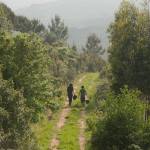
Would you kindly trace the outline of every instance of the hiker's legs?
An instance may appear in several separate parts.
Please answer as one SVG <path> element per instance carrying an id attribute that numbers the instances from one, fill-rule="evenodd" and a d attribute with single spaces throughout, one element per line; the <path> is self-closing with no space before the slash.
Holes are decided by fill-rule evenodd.
<path id="1" fill-rule="evenodd" d="M 83 103 L 82 101 L 84 108 L 86 103 L 85 102 L 85 101 L 84 99 Z"/>
<path id="2" fill-rule="evenodd" d="M 81 98 L 81 102 L 82 106 L 85 106 L 85 98 Z"/>
<path id="3" fill-rule="evenodd" d="M 72 96 L 69 96 L 69 106 L 73 105 L 72 104 Z"/>
<path id="4" fill-rule="evenodd" d="M 72 104 L 72 100 L 69 100 L 69 106 L 73 105 Z"/>

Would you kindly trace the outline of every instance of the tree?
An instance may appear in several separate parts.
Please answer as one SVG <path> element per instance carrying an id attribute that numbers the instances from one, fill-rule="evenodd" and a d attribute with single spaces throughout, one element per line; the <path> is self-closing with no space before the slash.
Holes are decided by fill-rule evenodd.
<path id="1" fill-rule="evenodd" d="M 93 53 L 98 55 L 102 55 L 104 52 L 101 45 L 101 42 L 98 36 L 94 33 L 92 34 L 88 37 L 85 49 L 86 52 Z"/>
<path id="2" fill-rule="evenodd" d="M 66 41 L 68 37 L 68 30 L 67 25 L 66 27 L 64 23 L 59 16 L 55 16 L 55 18 L 51 20 L 51 24 L 48 26 L 49 30 L 49 31 L 46 36 L 46 42 L 47 42 L 51 44 L 57 42 L 62 42 L 62 43 L 66 42 Z"/>
<path id="3" fill-rule="evenodd" d="M 14 46 L 14 61 L 15 65 L 13 73 L 13 78 L 16 90 L 17 89 L 22 89 L 24 97 L 27 99 L 27 106 L 31 109 L 31 113 L 36 119 L 37 114 L 43 110 L 45 106 L 45 102 L 49 99 L 51 95 L 50 94 L 51 88 L 49 71 L 48 67 L 49 65 L 48 54 L 48 50 L 46 46 L 44 45 L 42 41 L 37 35 L 33 34 L 29 35 L 30 34 L 20 34 L 14 38 L 15 45 Z"/>
<path id="4" fill-rule="evenodd" d="M 55 45 L 51 46 L 50 51 L 50 58 L 52 62 L 51 62 L 50 66 L 51 72 L 53 76 L 58 78 L 61 79 L 62 82 L 68 82 L 68 80 L 70 81 L 74 79 L 74 76 L 77 71 L 76 69 L 77 61 L 77 52 L 70 48 L 66 46 L 58 44 L 59 45 Z"/>
<path id="5" fill-rule="evenodd" d="M 131 88 L 137 88 L 142 91 L 144 95 L 149 95 L 150 86 L 150 78 L 149 76 L 150 70 L 149 66 L 150 62 L 150 51 L 149 53 L 150 44 L 149 40 L 150 34 L 149 29 L 150 25 L 150 21 L 147 16 L 147 11 L 140 11 L 131 3 L 127 1 L 123 1 L 119 10 L 117 14 L 116 15 L 114 23 L 110 26 L 109 30 L 110 36 L 110 42 L 111 44 L 109 52 L 110 52 L 110 57 L 109 59 L 111 64 L 113 77 L 112 86 L 112 87 L 115 91 L 119 91 L 119 89 L 125 85 L 128 85 L 130 89 Z"/>
<path id="6" fill-rule="evenodd" d="M 4 31 L 0 31 L 0 42 L 1 40 L 0 45 L 0 63 L 2 66 L 2 71 L 4 79 L 9 80 L 12 76 L 13 69 L 14 63 L 14 53 L 13 48 L 14 42 L 12 37 L 11 34 L 8 33 Z"/>
<path id="7" fill-rule="evenodd" d="M 46 46 L 44 45 L 42 41 L 37 35 L 33 34 L 29 35 L 30 34 L 20 34 L 15 37 L 13 37 L 9 34 L 5 32 L 1 32 L 0 37 L 1 42 L 0 45 L 0 64 L 1 64 L 3 68 L 2 69 L 3 76 L 5 80 L 12 80 L 14 83 L 14 88 L 17 90 L 22 90 L 23 96 L 27 99 L 26 103 L 28 107 L 29 107 L 31 111 L 31 115 L 35 118 L 38 117 L 38 113 L 42 111 L 44 109 L 46 100 L 48 100 L 51 96 L 51 86 L 50 82 L 49 65 L 48 50 Z"/>
<path id="8" fill-rule="evenodd" d="M 40 34 L 44 33 L 45 31 L 46 30 L 44 25 L 39 22 L 41 21 L 34 19 L 32 20 L 31 21 L 31 31 L 35 33 Z"/>
<path id="9" fill-rule="evenodd" d="M 16 20 L 14 19 L 16 19 L 15 16 L 14 12 L 4 4 L 0 2 L 0 17 L 4 17 L 7 18 L 8 21 L 13 25 L 14 24 Z"/>
<path id="10" fill-rule="evenodd" d="M 28 18 L 21 16 L 16 16 L 16 21 L 14 25 L 16 31 L 19 31 L 25 33 L 36 33 L 40 35 L 44 33 L 46 29 L 45 28 L 43 24 L 42 24 L 37 20 L 36 19 L 30 20 Z"/>
<path id="11" fill-rule="evenodd" d="M 7 7 L 7 6 L 1 3 L 0 4 L 0 30 L 11 30 L 13 28 L 14 16 L 13 12 L 8 8 Z"/>
<path id="12" fill-rule="evenodd" d="M 141 141 L 140 143 L 141 137 L 141 131 L 143 130 L 144 120 L 144 115 L 143 117 L 144 111 L 144 106 L 140 99 L 139 98 L 139 92 L 137 91 L 131 91 L 126 87 L 123 89 L 121 89 L 121 93 L 118 95 L 116 95 L 112 93 L 107 96 L 106 101 L 103 101 L 103 105 L 101 105 L 101 111 L 100 115 L 101 114 L 98 118 L 95 128 L 93 126 L 92 145 L 92 149 L 97 150 L 104 150 L 102 149 L 109 150 L 126 150 L 143 149 Z M 144 140 L 147 141 L 149 137 L 148 137 Z"/>
<path id="13" fill-rule="evenodd" d="M 29 110 L 26 104 L 26 100 L 23 96 L 23 95 L 20 91 L 14 90 L 14 87 L 12 83 L 5 80 L 4 81 L 0 70 L 0 123 L 1 121 L 0 128 L 0 141 L 1 149 L 29 149 L 26 147 L 30 147 L 32 149 L 36 148 L 32 146 L 35 144 L 33 143 L 32 142 L 32 134 L 30 130 L 30 124 Z"/>
<path id="14" fill-rule="evenodd" d="M 13 25 L 11 23 L 8 19 L 4 17 L 0 17 L 0 30 L 2 30 L 9 31 L 13 29 Z"/>
<path id="15" fill-rule="evenodd" d="M 130 88 L 134 86 L 134 83 L 139 82 L 134 74 L 138 73 L 134 70 L 139 69 L 141 69 L 135 65 L 137 65 L 135 61 L 137 52 L 137 48 L 138 38 L 139 37 L 138 32 L 138 11 L 136 7 L 134 5 L 127 1 L 123 1 L 118 12 L 116 14 L 114 23 L 112 23 L 108 31 L 109 31 L 110 35 L 109 37 L 111 45 L 109 49 L 110 56 L 109 59 L 111 64 L 113 77 L 112 86 L 115 91 L 117 91 L 126 84 L 129 85 Z"/>
<path id="16" fill-rule="evenodd" d="M 102 61 L 101 56 L 104 52 L 103 48 L 102 50 L 101 42 L 99 38 L 96 34 L 92 34 L 88 37 L 87 42 L 85 48 L 83 48 L 83 53 L 81 55 L 81 65 L 82 67 L 82 62 L 85 69 L 83 70 L 90 71 L 100 71 L 101 67 L 102 69 L 103 63 L 103 59 Z"/>

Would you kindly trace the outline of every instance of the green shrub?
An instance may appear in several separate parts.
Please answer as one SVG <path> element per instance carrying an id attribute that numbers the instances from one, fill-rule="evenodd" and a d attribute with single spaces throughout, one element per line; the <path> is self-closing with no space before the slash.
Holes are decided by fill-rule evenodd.
<path id="1" fill-rule="evenodd" d="M 26 100 L 23 96 L 23 95 L 20 91 L 14 90 L 13 84 L 5 80 L 3 80 L 1 74 L 0 77 L 0 123 L 0 145 L 1 149 L 9 149 L 22 150 L 26 149 L 27 150 L 32 149 L 34 150 L 36 144 L 31 132 L 29 124 L 30 120 L 29 115 L 29 110 L 25 102 L 26 102 Z"/>
<path id="2" fill-rule="evenodd" d="M 96 122 L 97 124 L 98 116 L 97 117 L 96 113 L 90 113 L 90 114 L 86 120 L 86 122 L 88 126 L 88 128 L 86 129 L 91 130 L 95 130 Z"/>
<path id="3" fill-rule="evenodd" d="M 144 121 L 143 122 L 144 107 L 143 103 L 139 100 L 139 92 L 135 91 L 130 91 L 126 88 L 121 90 L 121 94 L 117 96 L 113 93 L 108 96 L 106 100 L 102 109 L 103 111 L 103 118 L 99 118 L 96 124 L 95 129 L 97 129 L 93 131 L 92 138 L 92 149 L 95 150 L 124 150 L 129 150 L 129 146 L 130 147 L 134 145 L 138 145 L 141 138 L 141 134 Z"/>
<path id="4" fill-rule="evenodd" d="M 47 107 L 53 111 L 59 110 L 61 104 L 57 101 L 59 100 L 51 100 L 47 102 Z"/>
<path id="5" fill-rule="evenodd" d="M 141 144 L 143 149 L 146 150 L 150 150 L 150 121 L 148 122 L 144 125 L 143 133 L 141 137 Z"/>

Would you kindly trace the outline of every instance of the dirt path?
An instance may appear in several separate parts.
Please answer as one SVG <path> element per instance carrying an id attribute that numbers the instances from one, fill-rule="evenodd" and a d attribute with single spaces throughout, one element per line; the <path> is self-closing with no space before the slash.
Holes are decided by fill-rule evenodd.
<path id="1" fill-rule="evenodd" d="M 65 102 L 64 108 L 62 110 L 58 123 L 57 123 L 55 132 L 52 139 L 50 143 L 49 149 L 52 150 L 58 150 L 58 145 L 59 147 L 60 142 L 57 136 L 58 136 L 59 133 L 64 126 L 66 121 L 66 119 L 69 114 L 71 110 L 72 109 L 68 106 L 68 102 Z M 79 139 L 81 150 L 84 150 L 85 141 L 84 134 L 84 119 L 83 119 L 85 114 L 84 111 L 80 114 L 82 114 L 81 117 L 80 124 L 79 122 L 81 129 L 81 134 Z M 84 76 L 80 79 L 79 79 L 78 83 L 76 83 L 80 85 L 84 79 L 86 77 Z M 77 85 L 74 88 L 76 94 L 76 92 L 78 87 L 77 86 Z"/>
<path id="2" fill-rule="evenodd" d="M 85 111 L 84 108 L 81 112 L 81 117 L 79 121 L 80 132 L 79 139 L 80 150 L 85 150 L 85 139 L 84 132 L 86 127 L 85 122 Z M 83 76 L 79 81 L 80 83 L 84 80 L 85 76 Z"/>
<path id="3" fill-rule="evenodd" d="M 68 104 L 69 103 L 65 102 L 64 108 L 63 108 L 58 122 L 56 126 L 56 130 L 54 135 L 53 136 L 52 141 L 51 141 L 49 149 L 52 150 L 57 150 L 57 149 L 59 145 L 59 139 L 57 137 L 58 134 L 61 129 L 64 125 L 67 117 L 69 115 L 70 109 L 68 106 Z"/>
<path id="4" fill-rule="evenodd" d="M 80 133 L 79 138 L 80 150 L 85 150 L 85 135 L 84 134 L 86 126 L 85 121 L 85 111 L 84 108 L 81 112 L 81 119 L 79 121 Z"/>

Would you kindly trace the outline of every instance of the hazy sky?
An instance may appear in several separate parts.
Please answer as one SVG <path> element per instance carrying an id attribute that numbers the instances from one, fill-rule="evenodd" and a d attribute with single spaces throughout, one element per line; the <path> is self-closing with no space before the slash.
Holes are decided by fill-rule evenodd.
<path id="1" fill-rule="evenodd" d="M 33 4 L 46 3 L 44 2 L 56 1 L 54 0 L 0 0 L 0 2 L 3 2 L 13 9 L 16 9 L 24 7 L 29 6 Z"/>

